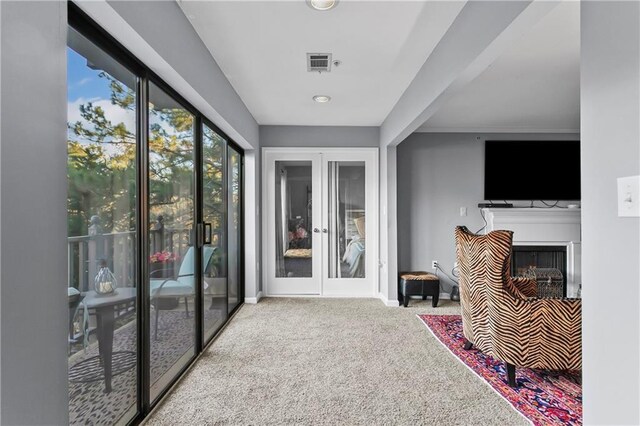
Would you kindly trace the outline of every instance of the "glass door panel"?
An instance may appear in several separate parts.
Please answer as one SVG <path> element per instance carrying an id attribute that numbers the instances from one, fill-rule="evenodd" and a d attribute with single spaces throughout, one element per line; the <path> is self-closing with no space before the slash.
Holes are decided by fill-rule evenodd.
<path id="1" fill-rule="evenodd" d="M 234 149 L 228 146 L 228 193 L 227 197 L 228 205 L 228 313 L 241 303 L 242 294 L 242 273 L 241 269 L 242 249 L 242 227 L 241 229 L 242 219 L 241 201 L 242 193 L 242 156 Z"/>
<path id="2" fill-rule="evenodd" d="M 313 194 L 312 173 L 312 162 L 276 161 L 275 186 L 275 220 L 273 225 L 276 231 L 276 238 L 271 249 L 275 250 L 276 254 L 275 259 L 276 277 L 281 278 L 313 277 L 313 245 L 311 224 L 313 223 L 312 198 Z"/>
<path id="3" fill-rule="evenodd" d="M 73 28 L 69 28 L 67 56 L 68 130 L 67 154 L 68 162 L 67 222 L 68 232 L 68 290 L 69 322 L 68 337 L 69 423 L 73 425 L 94 424 L 98 425 L 127 424 L 137 413 L 137 294 L 137 229 L 136 164 L 137 136 L 136 131 L 137 77 Z"/>
<path id="4" fill-rule="evenodd" d="M 328 189 L 329 193 L 327 206 L 328 224 L 328 278 L 366 278 L 366 234 L 365 229 L 366 219 L 365 162 L 328 161 Z"/>
<path id="5" fill-rule="evenodd" d="M 355 297 L 370 297 L 377 295 L 377 235 L 378 231 L 377 170 L 378 166 L 376 150 L 366 149 L 339 149 L 323 153 L 323 229 L 328 230 L 323 235 L 323 295 L 328 296 Z"/>
<path id="6" fill-rule="evenodd" d="M 264 226 L 267 234 L 263 248 L 265 254 L 266 290 L 267 295 L 321 294 L 321 246 L 322 242 L 321 217 L 321 156 L 316 153 L 293 153 L 280 150 L 265 150 L 265 180 L 266 222 Z"/>
<path id="7" fill-rule="evenodd" d="M 150 394 L 152 402 L 169 385 L 195 354 L 195 328 L 196 259 L 196 248 L 194 244 L 194 116 L 158 87 L 149 82 L 149 212 L 150 224 L 149 259 L 150 331 Z"/>
<path id="8" fill-rule="evenodd" d="M 226 142 L 221 136 L 207 126 L 203 124 L 203 147 L 202 151 L 203 163 L 202 209 L 204 241 L 202 255 L 203 275 L 203 330 L 205 343 L 216 333 L 225 321 L 227 317 L 227 233 L 225 218 L 226 206 L 225 175 L 224 171 Z"/>

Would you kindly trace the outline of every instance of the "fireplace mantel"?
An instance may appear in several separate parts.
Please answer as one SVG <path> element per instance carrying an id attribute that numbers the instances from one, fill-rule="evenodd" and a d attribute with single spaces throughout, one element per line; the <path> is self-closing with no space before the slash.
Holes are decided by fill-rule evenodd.
<path id="1" fill-rule="evenodd" d="M 481 210 L 487 222 L 487 232 L 500 229 L 510 230 L 514 232 L 513 239 L 514 245 L 566 246 L 567 252 L 567 296 L 576 297 L 581 280 L 581 209 L 547 208 L 487 208 Z"/>

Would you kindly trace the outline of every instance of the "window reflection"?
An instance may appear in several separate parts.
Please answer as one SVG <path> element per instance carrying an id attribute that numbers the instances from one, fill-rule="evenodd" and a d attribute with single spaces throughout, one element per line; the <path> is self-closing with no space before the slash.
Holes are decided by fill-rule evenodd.
<path id="1" fill-rule="evenodd" d="M 228 266 L 229 264 L 228 277 L 229 281 L 228 310 L 230 313 L 241 301 L 241 283 L 240 279 L 241 275 L 241 225 L 242 221 L 241 212 L 241 186 L 242 182 L 241 178 L 242 162 L 241 155 L 229 146 L 228 163 L 229 174 L 228 181 L 228 201 L 229 205 L 228 218 Z"/>
<path id="2" fill-rule="evenodd" d="M 276 277 L 312 277 L 312 237 L 311 233 L 312 213 L 312 169 L 311 162 L 305 161 L 276 161 L 275 189 L 276 213 L 276 221 L 275 225 L 276 233 L 275 249 L 276 253 Z"/>
<path id="3" fill-rule="evenodd" d="M 366 221 L 365 208 L 365 167 L 364 162 L 328 162 L 328 185 L 329 189 L 328 212 L 329 231 L 328 240 L 329 278 L 365 278 L 366 233 L 365 228 Z"/>
<path id="4" fill-rule="evenodd" d="M 136 118 L 136 76 L 74 30 L 69 28 L 67 57 L 68 79 L 68 231 L 69 377 L 69 420 L 72 425 L 125 423 L 136 415 L 136 355 L 137 351 L 136 304 Z"/>
<path id="5" fill-rule="evenodd" d="M 205 245 L 203 249 L 204 281 L 203 314 L 205 341 L 212 337 L 215 332 L 221 327 L 227 317 L 227 282 L 226 225 L 224 220 L 225 210 L 224 184 L 225 140 L 214 131 L 206 126 L 203 126 L 203 192 L 202 196 L 203 208 L 203 221 L 211 226 L 205 230 L 211 243 Z"/>
<path id="6" fill-rule="evenodd" d="M 153 221 L 150 225 L 149 269 L 150 273 L 149 289 L 151 308 L 150 366 L 151 370 L 150 392 L 152 401 L 166 388 L 193 356 L 195 340 L 195 298 L 196 288 L 194 232 L 194 116 L 154 84 L 149 83 L 149 216 Z"/>

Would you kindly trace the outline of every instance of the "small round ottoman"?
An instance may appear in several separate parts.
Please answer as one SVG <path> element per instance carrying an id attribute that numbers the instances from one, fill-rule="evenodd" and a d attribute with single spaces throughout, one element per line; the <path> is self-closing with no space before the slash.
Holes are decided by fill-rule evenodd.
<path id="1" fill-rule="evenodd" d="M 432 296 L 432 306 L 437 307 L 439 299 L 440 289 L 440 284 L 439 279 L 435 274 L 423 271 L 414 271 L 410 272 L 401 272 L 399 278 L 399 293 L 402 297 L 402 301 L 405 307 L 407 308 L 410 296 L 422 296 L 422 300 L 425 300 L 427 296 Z"/>

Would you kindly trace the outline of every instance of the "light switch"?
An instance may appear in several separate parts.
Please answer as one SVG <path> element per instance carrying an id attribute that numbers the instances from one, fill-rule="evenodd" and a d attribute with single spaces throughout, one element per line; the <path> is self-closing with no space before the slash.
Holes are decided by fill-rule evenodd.
<path id="1" fill-rule="evenodd" d="M 465 207 L 460 207 L 460 216 L 463 217 L 467 216 L 467 208 Z"/>
<path id="2" fill-rule="evenodd" d="M 617 178 L 618 186 L 618 217 L 640 217 L 640 176 L 632 176 L 628 177 Z"/>

